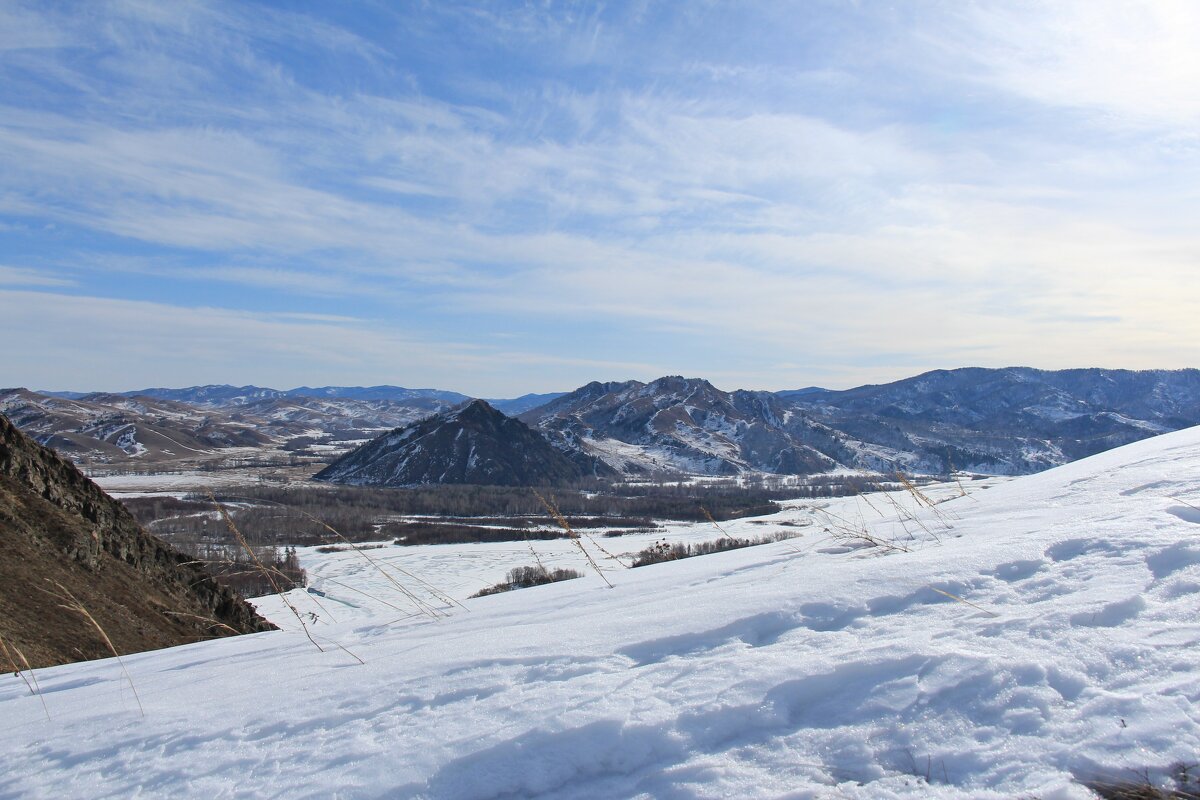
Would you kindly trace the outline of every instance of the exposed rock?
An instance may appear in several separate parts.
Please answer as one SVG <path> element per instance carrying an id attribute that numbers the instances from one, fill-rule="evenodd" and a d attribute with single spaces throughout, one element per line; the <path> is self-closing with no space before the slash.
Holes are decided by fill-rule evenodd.
<path id="1" fill-rule="evenodd" d="M 242 598 L 219 584 L 189 557 L 142 529 L 127 510 L 83 475 L 75 466 L 21 433 L 0 414 L 0 545 L 4 550 L 0 563 L 0 637 L 20 649 L 35 667 L 112 655 L 97 632 L 80 614 L 63 608 L 57 583 L 74 595 L 101 625 L 121 654 L 191 642 L 214 637 L 272 629 Z M 0 670 L 12 667 L 0 656 Z"/>

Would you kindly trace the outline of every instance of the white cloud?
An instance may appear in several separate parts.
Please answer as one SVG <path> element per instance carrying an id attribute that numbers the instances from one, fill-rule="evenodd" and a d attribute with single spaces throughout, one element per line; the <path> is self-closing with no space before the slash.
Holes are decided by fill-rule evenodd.
<path id="1" fill-rule="evenodd" d="M 1053 106 L 1089 110 L 1109 116 L 1115 124 L 1194 127 L 1200 119 L 1200 47 L 1200 6 L 1190 0 L 1072 0 L 1068 2 L 991 3 L 964 5 L 960 12 L 966 35 L 955 49 L 956 57 L 977 63 L 985 79 L 1009 91 Z"/>

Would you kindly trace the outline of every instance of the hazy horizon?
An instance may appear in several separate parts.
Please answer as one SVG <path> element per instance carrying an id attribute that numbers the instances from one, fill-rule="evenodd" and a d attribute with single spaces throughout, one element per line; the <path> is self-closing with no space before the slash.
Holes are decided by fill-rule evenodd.
<path id="1" fill-rule="evenodd" d="M 311 382 L 294 385 L 271 385 L 256 382 L 240 383 L 221 382 L 196 384 L 127 386 L 102 388 L 7 386 L 0 389 L 24 388 L 34 392 L 121 393 L 154 389 L 170 389 L 177 390 L 207 386 L 253 387 L 287 392 L 303 388 L 317 389 L 334 387 L 341 388 L 372 388 L 388 386 L 418 391 L 439 391 L 454 392 L 472 398 L 512 399 L 529 394 L 569 393 L 593 381 L 604 383 L 619 383 L 629 381 L 651 382 L 660 378 L 676 376 L 691 379 L 707 380 L 722 391 L 746 390 L 775 392 L 811 389 L 824 389 L 837 391 L 893 382 L 889 381 L 869 381 L 841 386 L 819 386 L 815 384 L 770 388 L 759 386 L 742 386 L 720 385 L 701 375 L 681 375 L 670 373 L 647 378 L 625 378 L 599 377 L 574 386 L 514 392 L 508 395 L 473 393 L 455 387 L 427 386 L 390 382 L 378 382 L 358 384 L 328 384 Z M 939 367 L 903 376 L 897 380 L 916 377 L 934 371 L 950 371 L 979 368 L 974 366 L 964 365 L 956 367 Z M 1122 367 L 1083 366 L 1063 368 L 1084 370 L 1093 369 L 1117 371 L 1127 369 Z M 1042 369 L 1026 365 L 1009 364 L 1004 367 L 983 369 Z M 1196 369 L 1191 367 L 1177 368 L 1160 368 L 1148 367 L 1137 371 Z"/>

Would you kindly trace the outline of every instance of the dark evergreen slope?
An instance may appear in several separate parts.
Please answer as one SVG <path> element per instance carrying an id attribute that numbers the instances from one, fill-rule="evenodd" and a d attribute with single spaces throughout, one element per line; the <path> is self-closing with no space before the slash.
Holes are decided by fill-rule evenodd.
<path id="1" fill-rule="evenodd" d="M 82 615 L 63 608 L 59 584 L 78 600 L 100 624 L 121 655 L 226 635 L 271 629 L 242 598 L 218 584 L 186 556 L 143 530 L 128 511 L 53 451 L 34 442 L 0 414 L 0 633 L 11 652 L 18 648 L 34 667 L 111 656 L 97 630 Z M 11 666 L 0 650 L 0 670 Z"/>
<path id="2" fill-rule="evenodd" d="M 505 416 L 480 399 L 460 407 L 388 433 L 347 454 L 316 475 L 317 480 L 356 485 L 403 486 L 446 483 L 515 486 L 558 485 L 596 474 L 611 474 L 611 470 L 594 460 L 578 454 L 565 454 L 554 448 L 540 435 L 518 420 Z"/>

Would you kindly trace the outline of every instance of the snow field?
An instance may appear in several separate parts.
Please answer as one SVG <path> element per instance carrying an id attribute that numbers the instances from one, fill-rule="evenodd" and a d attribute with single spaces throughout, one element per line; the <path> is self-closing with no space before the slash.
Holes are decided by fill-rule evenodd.
<path id="1" fill-rule="evenodd" d="M 0 741 L 0 796 L 441 798 L 998 797 L 1085 798 L 1080 778 L 1163 777 L 1174 762 L 1195 763 L 1200 740 L 1200 428 L 1163 436 L 922 509 L 847 498 L 815 513 L 793 503 L 778 520 L 817 519 L 799 539 L 630 570 L 606 562 L 611 590 L 596 576 L 440 606 L 444 616 L 414 615 L 411 605 L 356 553 L 303 554 L 328 613 L 292 592 L 326 651 L 313 648 L 277 601 L 262 601 L 263 610 L 291 629 L 125 657 L 147 715 L 141 718 L 120 669 L 112 659 L 39 671 L 37 676 L 51 719 L 18 678 L 0 677 L 0 712 L 10 733 Z M 530 560 L 511 544 L 370 549 L 457 600 Z M 570 542 L 533 542 L 548 566 L 583 567 Z M 838 535 L 831 518 L 908 549 L 859 548 Z M 711 539 L 719 534 L 709 524 L 646 537 Z M 731 535 L 757 535 L 773 529 L 743 521 L 723 525 Z M 641 549 L 635 539 L 596 539 L 607 548 Z M 388 601 L 354 595 L 347 585 Z"/>

